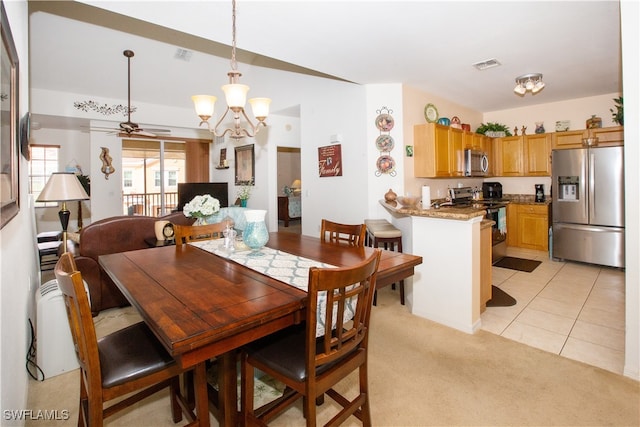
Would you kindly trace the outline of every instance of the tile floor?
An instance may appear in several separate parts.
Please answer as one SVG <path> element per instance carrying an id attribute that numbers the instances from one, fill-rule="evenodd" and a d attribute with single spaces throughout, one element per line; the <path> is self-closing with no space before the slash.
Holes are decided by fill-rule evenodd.
<path id="1" fill-rule="evenodd" d="M 506 292 L 517 300 L 516 305 L 509 307 L 488 307 L 482 315 L 482 329 L 525 344 L 617 373 L 622 375 L 624 364 L 625 297 L 625 278 L 623 270 L 572 262 L 559 262 L 549 259 L 547 252 L 536 251 L 509 247 L 506 255 L 543 261 L 533 272 L 529 273 L 496 267 L 492 267 L 493 284 Z"/>

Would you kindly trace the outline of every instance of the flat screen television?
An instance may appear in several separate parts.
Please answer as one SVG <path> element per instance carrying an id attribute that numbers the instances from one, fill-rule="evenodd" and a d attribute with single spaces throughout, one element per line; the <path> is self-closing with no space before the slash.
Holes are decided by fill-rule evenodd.
<path id="1" fill-rule="evenodd" d="M 178 183 L 178 203 L 177 210 L 182 211 L 185 204 L 191 201 L 195 196 L 200 195 L 208 194 L 217 199 L 220 203 L 220 207 L 228 207 L 228 183 L 224 182 L 215 183 L 207 182 L 203 182 L 199 183 Z"/>

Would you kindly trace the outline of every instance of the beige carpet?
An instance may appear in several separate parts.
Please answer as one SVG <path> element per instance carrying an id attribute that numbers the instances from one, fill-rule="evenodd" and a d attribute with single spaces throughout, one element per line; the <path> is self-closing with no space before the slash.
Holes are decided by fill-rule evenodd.
<path id="1" fill-rule="evenodd" d="M 640 426 L 640 386 L 638 382 L 610 372 L 517 343 L 484 331 L 469 335 L 411 315 L 399 302 L 398 292 L 387 288 L 378 292 L 378 305 L 374 308 L 372 320 L 369 379 L 374 426 Z M 78 375 L 75 371 L 51 378 L 43 382 L 31 381 L 28 406 L 34 410 L 71 410 L 69 421 L 44 422 L 40 420 L 27 422 L 26 426 L 73 426 L 77 420 Z M 168 394 L 160 394 L 146 400 L 136 408 L 109 418 L 105 424 L 109 426 L 172 426 L 168 404 Z M 136 319 L 136 314 L 128 307 L 122 317 L 117 309 L 101 315 L 97 322 L 99 335 Z M 304 424 L 299 403 L 273 421 L 273 426 L 299 426 Z M 319 411 L 319 422 L 325 422 L 333 415 L 332 401 L 328 397 Z M 355 389 L 358 377 L 352 374 L 342 385 L 341 390 Z M 344 425 L 360 425 L 354 418 Z M 211 417 L 212 426 L 218 423 Z"/>

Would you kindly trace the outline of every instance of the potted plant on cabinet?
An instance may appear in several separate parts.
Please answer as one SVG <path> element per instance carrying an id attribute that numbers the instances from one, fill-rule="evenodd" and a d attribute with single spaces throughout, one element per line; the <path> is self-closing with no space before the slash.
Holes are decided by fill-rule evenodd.
<path id="1" fill-rule="evenodd" d="M 497 137 L 512 136 L 512 134 L 508 128 L 505 125 L 497 123 L 488 122 L 486 124 L 482 122 L 480 126 L 476 131 L 476 133 L 485 135 L 491 137 Z"/>

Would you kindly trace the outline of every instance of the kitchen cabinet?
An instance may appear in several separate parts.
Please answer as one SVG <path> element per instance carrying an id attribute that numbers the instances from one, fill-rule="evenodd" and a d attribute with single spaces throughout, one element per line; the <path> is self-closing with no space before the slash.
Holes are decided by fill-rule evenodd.
<path id="1" fill-rule="evenodd" d="M 509 246 L 525 248 L 544 251 L 548 251 L 549 206 L 546 204 L 525 204 L 509 203 L 507 210 L 507 245 Z"/>
<path id="2" fill-rule="evenodd" d="M 547 134 L 536 134 L 532 135 L 517 136 L 498 138 L 494 140 L 495 163 L 494 164 L 494 175 L 499 176 L 551 176 L 551 170 L 550 158 L 551 150 L 551 135 Z"/>
<path id="3" fill-rule="evenodd" d="M 450 170 L 450 176 L 464 176 L 464 145 L 463 141 L 464 131 L 461 129 L 453 128 L 449 128 Z"/>
<path id="4" fill-rule="evenodd" d="M 422 178 L 447 177 L 464 176 L 464 158 L 463 131 L 460 129 L 453 128 L 435 123 L 428 123 L 414 126 L 414 176 Z"/>
<path id="5" fill-rule="evenodd" d="M 524 150 L 524 176 L 551 176 L 551 161 L 550 161 L 552 138 L 551 134 L 544 133 L 524 136 L 523 146 Z"/>
<path id="6" fill-rule="evenodd" d="M 583 138 L 598 137 L 598 145 L 610 146 L 623 145 L 624 141 L 624 126 L 612 126 L 614 127 L 596 128 L 579 130 L 562 132 L 556 132 L 552 134 L 552 149 L 561 149 L 580 148 L 584 147 L 582 142 Z"/>
<path id="7" fill-rule="evenodd" d="M 481 225 L 480 240 L 481 247 L 480 264 L 480 286 L 481 312 L 483 312 L 486 308 L 486 304 L 492 297 L 492 223 L 489 221 L 482 221 Z"/>
<path id="8" fill-rule="evenodd" d="M 494 139 L 494 156 L 495 160 L 494 169 L 494 174 L 497 176 L 523 176 L 523 163 L 524 141 L 522 136 L 513 136 Z"/>

